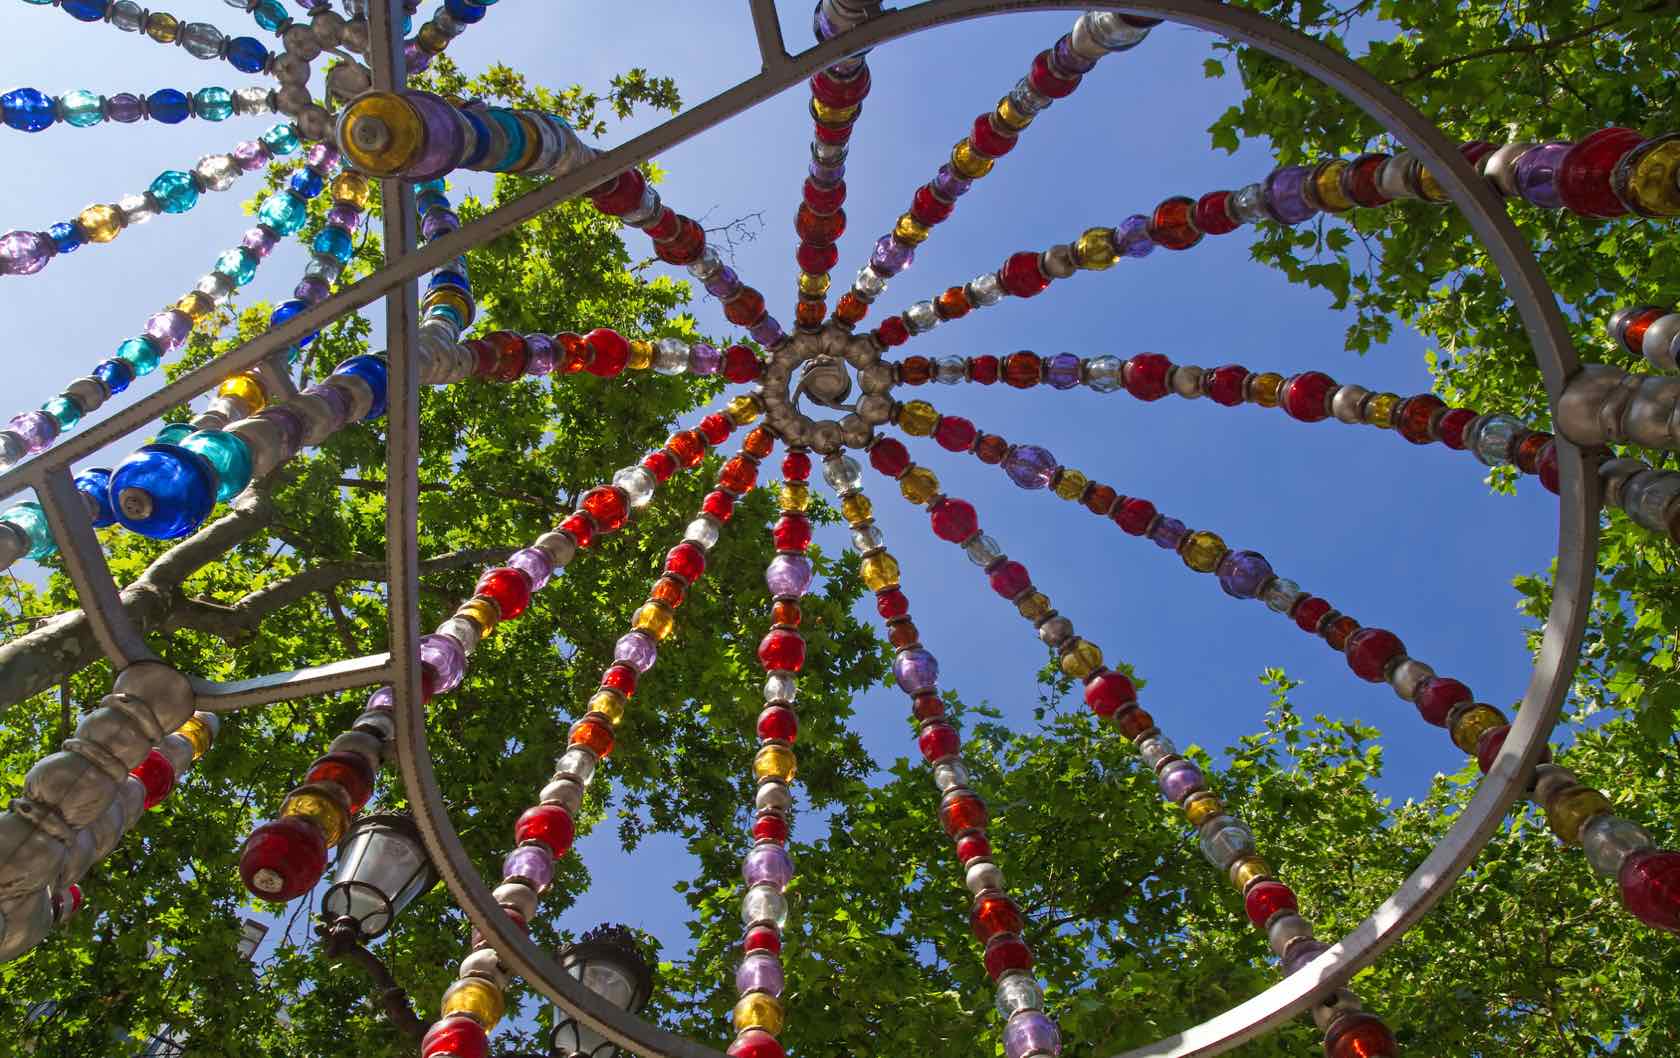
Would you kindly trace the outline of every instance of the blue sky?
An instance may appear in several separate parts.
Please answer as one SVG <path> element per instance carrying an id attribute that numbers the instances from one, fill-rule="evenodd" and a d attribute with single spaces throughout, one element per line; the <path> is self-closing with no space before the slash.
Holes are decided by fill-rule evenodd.
<path id="1" fill-rule="evenodd" d="M 1273 567 L 1367 623 L 1396 631 L 1414 654 L 1506 709 L 1521 695 L 1530 664 L 1511 578 L 1544 568 L 1555 548 L 1555 503 L 1530 480 L 1512 497 L 1490 496 L 1474 459 L 1438 446 L 1418 449 L 1373 428 L 1296 423 L 1277 411 L 1169 398 L 1146 406 L 1123 394 L 931 385 L 913 393 L 1016 442 L 1045 445 L 1064 463 L 1271 560 Z M 1150 681 L 1144 701 L 1176 741 L 1217 749 L 1258 728 L 1270 697 L 1256 677 L 1268 665 L 1289 671 L 1301 710 L 1366 721 L 1384 730 L 1388 794 L 1420 795 L 1432 775 L 1463 764 L 1449 740 L 1386 689 L 1354 678 L 1341 657 L 1256 602 L 1237 602 L 1172 556 L 1059 499 L 1015 489 L 998 470 L 911 438 L 912 455 L 939 474 L 947 492 L 976 502 L 985 529 L 1021 560 L 1077 629 Z M 1166 24 L 1134 51 L 1105 59 L 1072 97 L 1054 104 L 938 230 L 885 295 L 871 321 L 998 266 L 1011 251 L 1043 248 L 1150 208 L 1166 196 L 1242 186 L 1271 168 L 1261 143 L 1230 156 L 1210 150 L 1205 130 L 1240 93 L 1236 81 L 1203 79 L 1210 36 Z M 929 355 L 1163 353 L 1176 362 L 1292 372 L 1309 369 L 1405 395 L 1428 389 L 1423 340 L 1408 331 L 1362 358 L 1343 349 L 1344 314 L 1249 260 L 1245 230 L 1177 254 L 1162 251 L 951 322 L 904 349 Z M 873 90 L 852 141 L 837 293 L 978 113 L 990 108 L 1073 21 L 1072 13 L 1012 15 L 944 28 L 872 53 Z M 38 277 L 0 279 L 0 312 L 14 336 L 7 391 L 16 412 L 37 406 L 187 289 L 248 225 L 238 206 L 258 180 L 252 175 L 184 217 L 166 217 L 53 263 Z M 690 106 L 758 69 L 746 4 L 642 2 L 630 17 L 605 4 L 538 5 L 506 0 L 449 50 L 468 72 L 504 60 L 542 84 L 605 87 L 611 75 L 636 64 L 674 77 Z M 795 274 L 792 224 L 809 145 L 808 95 L 798 87 L 660 158 L 667 204 L 713 223 L 762 210 L 766 228 L 736 252 L 737 270 L 791 326 Z M 865 475 L 926 645 L 940 657 L 945 684 L 1029 724 L 1043 647 L 958 550 L 931 537 L 925 518 L 871 470 Z M 37 229 L 146 186 L 155 174 L 256 135 L 273 119 L 237 118 L 218 125 L 57 127 L 32 137 L 1 129 L 8 164 L 0 168 L 4 226 Z M 47 9 L 11 4 L 0 21 L 14 40 L 6 85 L 103 93 L 255 83 L 227 67 Z M 579 846 L 600 884 L 573 913 L 577 929 L 606 918 L 630 921 L 681 947 L 686 909 L 668 884 L 691 874 L 674 843 L 649 841 L 632 871 L 605 828 Z M 883 764 L 909 752 L 901 693 L 880 689 L 860 703 L 866 744 Z M 305 258 L 294 244 L 266 261 L 250 292 L 275 301 L 287 295 Z M 195 0 L 175 14 L 261 35 L 239 10 Z M 779 4 L 791 48 L 810 43 L 807 2 Z M 703 331 L 733 334 L 715 300 L 693 305 Z M 608 133 L 613 143 L 646 126 L 640 121 Z M 818 541 L 837 550 L 845 537 L 834 529 Z"/>

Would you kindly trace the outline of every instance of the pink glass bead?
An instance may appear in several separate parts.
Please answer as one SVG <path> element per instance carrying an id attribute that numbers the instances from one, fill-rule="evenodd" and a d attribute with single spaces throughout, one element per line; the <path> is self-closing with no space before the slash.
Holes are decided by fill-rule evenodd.
<path id="1" fill-rule="evenodd" d="M 948 164 L 942 164 L 930 185 L 946 200 L 953 202 L 967 192 L 972 187 L 972 182 L 957 175 Z"/>
<path id="2" fill-rule="evenodd" d="M 813 570 L 811 560 L 803 555 L 778 555 L 768 565 L 765 576 L 767 586 L 771 594 L 777 596 L 799 597 L 805 594 L 812 580 Z"/>
<path id="3" fill-rule="evenodd" d="M 696 342 L 689 348 L 689 372 L 696 375 L 714 375 L 720 370 L 722 363 L 722 354 L 716 347 L 704 342 Z"/>
<path id="4" fill-rule="evenodd" d="M 755 952 L 745 957 L 737 969 L 735 979 L 737 991 L 742 994 L 757 991 L 776 997 L 781 996 L 785 983 L 784 972 L 779 960 L 773 955 L 766 952 Z"/>
<path id="5" fill-rule="evenodd" d="M 41 271 L 54 254 L 55 248 L 51 239 L 41 233 L 14 229 L 0 237 L 0 275 L 28 275 Z"/>
<path id="6" fill-rule="evenodd" d="M 748 886 L 763 883 L 771 884 L 779 890 L 785 888 L 793 875 L 793 865 L 787 852 L 780 844 L 764 843 L 755 846 L 742 861 L 742 876 Z"/>
<path id="7" fill-rule="evenodd" d="M 1287 975 L 1292 975 L 1328 949 L 1330 944 L 1314 939 L 1303 939 L 1290 945 L 1283 959 L 1283 969 Z"/>
<path id="8" fill-rule="evenodd" d="M 463 680 L 467 666 L 466 654 L 462 644 L 451 636 L 433 633 L 421 636 L 420 647 L 421 665 L 429 677 L 427 684 L 433 694 L 443 694 L 455 689 Z"/>
<path id="9" fill-rule="evenodd" d="M 1040 1010 L 1021 1010 L 1010 1018 L 1004 1029 L 1004 1042 L 1006 1058 L 1024 1058 L 1028 1055 L 1037 1054 L 1060 1055 L 1061 1043 L 1056 1023 Z"/>
<path id="10" fill-rule="evenodd" d="M 621 637 L 615 645 L 614 656 L 615 660 L 628 665 L 640 672 L 645 672 L 652 668 L 657 659 L 657 646 L 652 637 L 640 631 L 633 631 Z"/>
<path id="11" fill-rule="evenodd" d="M 232 154 L 236 162 L 243 172 L 251 172 L 261 168 L 269 161 L 269 150 L 259 141 L 243 141 L 236 146 Z"/>
<path id="12" fill-rule="evenodd" d="M 889 278 L 910 267 L 914 261 L 914 247 L 887 235 L 878 239 L 870 258 L 869 265 L 875 272 Z"/>
<path id="13" fill-rule="evenodd" d="M 553 857 L 545 846 L 530 844 L 517 847 L 504 858 L 502 872 L 504 880 L 525 882 L 540 893 L 549 887 L 553 879 Z"/>
<path id="14" fill-rule="evenodd" d="M 536 333 L 524 335 L 527 357 L 525 368 L 525 374 L 533 376 L 544 376 L 552 373 L 559 364 L 561 354 L 558 344 L 549 336 Z"/>
<path id="15" fill-rule="evenodd" d="M 298 299 L 312 305 L 326 298 L 330 292 L 330 286 L 326 280 L 319 276 L 304 276 L 294 289 L 294 296 Z"/>
<path id="16" fill-rule="evenodd" d="M 250 250 L 260 258 L 265 258 L 272 250 L 278 241 L 278 235 L 270 228 L 259 226 L 247 230 L 242 239 L 242 246 Z"/>
<path id="17" fill-rule="evenodd" d="M 319 170 L 325 175 L 331 175 L 333 171 L 337 169 L 340 163 L 340 154 L 336 147 L 327 143 L 318 143 L 313 145 L 306 151 L 305 158 L 306 164 Z"/>
<path id="18" fill-rule="evenodd" d="M 392 711 L 394 707 L 394 694 L 390 685 L 385 685 L 380 687 L 370 695 L 365 706 L 365 710 L 387 712 Z"/>
<path id="19" fill-rule="evenodd" d="M 345 229 L 352 232 L 360 222 L 362 211 L 357 207 L 347 202 L 341 202 L 333 205 L 329 210 L 326 217 L 327 224 Z"/>
<path id="20" fill-rule="evenodd" d="M 894 659 L 893 672 L 900 687 L 908 694 L 914 695 L 931 689 L 937 684 L 939 669 L 937 661 L 933 655 L 925 650 L 916 649 L 902 652 Z"/>

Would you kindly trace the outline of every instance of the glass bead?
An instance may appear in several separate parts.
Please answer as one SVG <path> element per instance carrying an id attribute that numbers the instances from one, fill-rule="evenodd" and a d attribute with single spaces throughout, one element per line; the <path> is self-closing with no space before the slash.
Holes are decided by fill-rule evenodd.
<path id="1" fill-rule="evenodd" d="M 1063 353 L 1047 358 L 1044 362 L 1044 381 L 1054 389 L 1063 390 L 1074 388 L 1079 384 L 1081 363 L 1078 357 L 1069 353 Z"/>
<path id="2" fill-rule="evenodd" d="M 179 43 L 193 57 L 203 60 L 219 58 L 224 36 L 220 30 L 212 24 L 201 22 L 194 22 L 184 25 L 181 29 Z M 228 112 L 231 113 L 231 99 Z M 216 89 L 225 93 L 226 89 Z"/>
<path id="3" fill-rule="evenodd" d="M 1579 833 L 1586 857 L 1595 872 L 1611 878 L 1617 877 L 1623 865 L 1632 854 L 1652 847 L 1653 842 L 1648 833 L 1636 824 L 1607 813 L 1589 818 Z"/>
<path id="4" fill-rule="evenodd" d="M 621 722 L 626 710 L 625 690 L 618 688 L 613 689 L 603 688 L 589 698 L 586 708 L 589 713 L 597 713 L 606 718 L 610 724 L 616 726 Z M 627 672 L 626 667 L 614 665 L 607 670 L 604 679 L 621 679 Z M 626 683 L 632 690 L 633 685 Z"/>
<path id="5" fill-rule="evenodd" d="M 1253 551 L 1233 551 L 1225 554 L 1218 563 L 1217 572 L 1222 589 L 1228 594 L 1237 598 L 1253 598 L 1261 596 L 1261 589 L 1270 582 L 1283 586 L 1285 591 L 1293 589 L 1292 582 L 1274 580 L 1272 568 L 1263 555 Z"/>
<path id="6" fill-rule="evenodd" d="M 115 0 L 107 10 L 107 21 L 121 32 L 138 32 L 143 27 L 144 9 L 134 0 Z"/>
<path id="7" fill-rule="evenodd" d="M 1179 548 L 1182 559 L 1187 566 L 1195 571 L 1204 573 L 1213 572 L 1228 552 L 1226 545 L 1218 535 L 1208 531 L 1196 531 L 1187 536 Z"/>
<path id="8" fill-rule="evenodd" d="M 74 127 L 89 127 L 100 124 L 104 120 L 103 105 L 100 95 L 90 91 L 78 89 L 64 93 L 58 100 L 58 111 L 64 121 Z"/>
<path id="9" fill-rule="evenodd" d="M 429 697 L 448 693 L 458 687 L 464 678 L 467 666 L 467 657 L 464 645 L 452 636 L 431 633 L 421 637 L 419 647 L 420 660 L 423 671 L 423 683 L 425 694 Z"/>
<path id="10" fill-rule="evenodd" d="M 937 661 L 931 653 L 918 649 L 904 651 L 898 654 L 893 663 L 894 677 L 907 694 L 915 695 L 932 689 L 937 682 L 939 667 Z"/>
<path id="11" fill-rule="evenodd" d="M 349 826 L 349 816 L 344 806 L 330 796 L 305 789 L 288 795 L 282 804 L 280 812 L 281 818 L 301 818 L 315 824 L 321 831 L 328 847 L 335 847 L 343 837 Z"/>
<path id="12" fill-rule="evenodd" d="M 197 204 L 199 192 L 190 174 L 180 171 L 166 171 L 154 179 L 148 190 L 164 212 L 172 214 L 186 213 Z"/>
<path id="13" fill-rule="evenodd" d="M 873 515 L 872 501 L 865 495 L 861 493 L 853 493 L 842 500 L 841 509 L 842 515 L 851 525 L 855 526 L 870 521 Z"/>
<path id="14" fill-rule="evenodd" d="M 1201 847 L 1203 854 L 1214 866 L 1224 870 L 1232 866 L 1240 856 L 1254 853 L 1254 836 L 1246 826 L 1231 818 L 1227 822 L 1202 838 Z"/>
<path id="15" fill-rule="evenodd" d="M 128 529 L 155 539 L 173 539 L 196 529 L 214 506 L 217 484 L 215 470 L 203 458 L 171 444 L 149 444 L 124 459 L 112 472 L 111 489 L 120 520 Z"/>
<path id="16" fill-rule="evenodd" d="M 773 1035 L 781 1033 L 784 1017 L 780 1001 L 762 992 L 754 992 L 743 996 L 738 1001 L 733 1012 L 733 1022 L 737 1032 L 757 1029 Z"/>
<path id="17" fill-rule="evenodd" d="M 919 466 L 913 466 L 898 479 L 901 492 L 905 498 L 916 504 L 926 504 L 939 495 L 939 482 L 937 476 L 929 469 Z"/>
<path id="18" fill-rule="evenodd" d="M 769 564 L 766 571 L 766 584 L 772 595 L 794 597 L 803 596 L 810 586 L 813 575 L 813 567 L 810 559 L 802 555 L 777 555 Z"/>
<path id="19" fill-rule="evenodd" d="M 1450 733 L 1453 743 L 1466 753 L 1474 753 L 1481 737 L 1487 730 L 1507 724 L 1507 719 L 1499 710 L 1482 703 L 1476 703 L 1460 713 L 1452 725 Z M 1425 690 L 1421 688 L 1417 700 L 1421 711 L 1425 698 Z"/>
<path id="20" fill-rule="evenodd" d="M 1610 813 L 1611 805 L 1607 798 L 1597 790 L 1581 785 L 1573 785 L 1557 793 L 1546 801 L 1544 807 L 1548 824 L 1556 835 L 1567 844 L 1581 844 L 1581 832 L 1584 824 L 1593 817 Z"/>
<path id="21" fill-rule="evenodd" d="M 763 923 L 773 924 L 778 930 L 785 925 L 788 911 L 786 899 L 781 891 L 769 885 L 756 885 L 748 888 L 742 902 L 742 923 L 748 926 Z"/>
<path id="22" fill-rule="evenodd" d="M 1470 444 L 1478 460 L 1490 467 L 1498 466 L 1509 462 L 1512 445 L 1518 435 L 1526 430 L 1526 426 L 1513 416 L 1497 413 L 1483 416 L 1473 429 Z"/>
<path id="23" fill-rule="evenodd" d="M 518 846 L 503 859 L 502 876 L 505 881 L 522 881 L 539 893 L 544 892 L 553 881 L 553 857 L 544 846 L 532 844 Z"/>
<path id="24" fill-rule="evenodd" d="M 239 861 L 240 875 L 247 889 L 262 899 L 278 902 L 287 902 L 308 892 L 322 876 L 326 868 L 327 846 L 321 830 L 302 818 L 291 816 L 262 824 L 252 832 L 242 848 Z"/>
<path id="25" fill-rule="evenodd" d="M 464 977 L 453 982 L 444 993 L 440 1007 L 440 1018 L 447 1018 L 453 1015 L 463 1015 L 472 1019 L 487 1029 L 492 1028 L 501 1020 L 505 1010 L 505 1002 L 502 990 L 493 983 L 478 977 Z"/>
<path id="26" fill-rule="evenodd" d="M 1357 676 L 1371 682 L 1383 682 L 1390 665 L 1405 656 L 1405 645 L 1392 633 L 1378 628 L 1361 628 L 1349 637 L 1344 648 L 1349 666 Z"/>
<path id="27" fill-rule="evenodd" d="M 1644 144 L 1617 168 L 1628 169 L 1621 195 L 1635 210 L 1645 216 L 1668 217 L 1680 215 L 1680 138 L 1665 136 Z"/>
<path id="28" fill-rule="evenodd" d="M 856 488 L 861 484 L 861 465 L 848 455 L 825 460 L 823 467 L 823 479 L 837 492 L 843 493 Z M 852 520 L 848 514 L 848 520 Z"/>
<path id="29" fill-rule="evenodd" d="M 575 826 L 570 813 L 560 805 L 540 804 L 525 810 L 515 823 L 515 841 L 520 844 L 535 842 L 543 846 L 555 857 L 565 855 L 571 847 L 575 834 Z"/>
<path id="30" fill-rule="evenodd" d="M 1199 827 L 1208 820 L 1220 814 L 1223 810 L 1223 806 L 1218 797 L 1211 793 L 1203 792 L 1190 796 L 1182 805 L 1187 820 L 1193 827 Z"/>
<path id="31" fill-rule="evenodd" d="M 226 60 L 240 72 L 253 74 L 262 73 L 269 59 L 268 49 L 258 41 L 250 37 L 241 36 L 232 38 L 227 41 Z"/>
<path id="32" fill-rule="evenodd" d="M 780 962 L 774 955 L 764 951 L 753 950 L 744 958 L 736 971 L 735 980 L 737 990 L 742 993 L 759 992 L 773 996 L 780 996 L 785 986 L 785 976 Z"/>
<path id="33" fill-rule="evenodd" d="M 120 211 L 113 205 L 95 204 L 87 207 L 78 215 L 76 223 L 89 242 L 99 243 L 111 242 L 124 227 L 123 218 Z"/>
<path id="34" fill-rule="evenodd" d="M 283 191 L 269 196 L 258 209 L 257 216 L 259 223 L 266 225 L 283 236 L 294 234 L 305 224 L 308 215 L 306 203 L 296 195 Z"/>
<path id="35" fill-rule="evenodd" d="M 1098 671 L 1103 666 L 1103 656 L 1099 647 L 1087 640 L 1077 639 L 1072 647 L 1063 653 L 1060 660 L 1060 667 L 1064 674 L 1077 679 L 1082 679 Z"/>
<path id="36" fill-rule="evenodd" d="M 1622 900 L 1629 912 L 1647 925 L 1673 933 L 1680 933 L 1680 853 L 1654 850 L 1638 852 L 1628 857 L 1621 868 L 1619 879 Z"/>
<path id="37" fill-rule="evenodd" d="M 1043 999 L 1041 991 L 1029 974 L 1012 974 L 1004 977 L 997 984 L 995 1005 L 1000 1015 L 1007 1020 L 1022 1011 L 1033 1011 L 1042 1009 Z"/>
<path id="38" fill-rule="evenodd" d="M 1004 1044 L 1005 1058 L 1026 1058 L 1039 1055 L 1052 1056 L 1061 1054 L 1061 1041 L 1056 1023 L 1041 1011 L 1030 1010 L 1020 1012 L 1010 1017 L 1004 1028 Z"/>
<path id="39" fill-rule="evenodd" d="M 175 16 L 162 12 L 151 12 L 145 18 L 144 31 L 147 36 L 158 43 L 172 43 L 178 38 L 180 25 L 179 21 Z"/>
<path id="40" fill-rule="evenodd" d="M 1359 1012 L 1339 1016 L 1331 1025 L 1326 1037 L 1324 1051 L 1326 1058 L 1391 1058 L 1399 1053 L 1394 1036 L 1384 1023 L 1374 1015 Z"/>
<path id="41" fill-rule="evenodd" d="M 259 411 L 266 405 L 266 396 L 260 383 L 252 375 L 240 374 L 226 380 L 216 389 L 219 395 L 235 398 L 249 405 L 252 413 Z"/>
<path id="42" fill-rule="evenodd" d="M 919 334 L 932 330 L 940 323 L 941 319 L 931 301 L 920 301 L 914 303 L 904 310 L 903 317 L 912 333 Z"/>
<path id="43" fill-rule="evenodd" d="M 674 629 L 674 613 L 667 607 L 657 603 L 651 602 L 645 604 L 636 611 L 632 619 L 632 628 L 647 632 L 657 640 L 663 640 L 669 637 Z"/>
<path id="44" fill-rule="evenodd" d="M 27 556 L 32 559 L 40 560 L 56 553 L 57 549 L 48 524 L 44 510 L 38 503 L 28 501 L 14 505 L 0 515 L 0 520 L 15 527 L 24 533 L 28 549 Z"/>
<path id="45" fill-rule="evenodd" d="M 251 14 L 260 27 L 270 32 L 278 33 L 290 20 L 283 5 L 277 0 L 260 0 L 251 10 Z M 243 1 L 239 6 L 244 7 Z"/>
<path id="46" fill-rule="evenodd" d="M 779 493 L 779 504 L 784 511 L 804 512 L 809 504 L 810 495 L 809 488 L 804 482 L 784 482 Z"/>
<path id="47" fill-rule="evenodd" d="M 250 482 L 253 468 L 251 454 L 245 442 L 237 435 L 219 431 L 198 431 L 180 440 L 180 447 L 203 456 L 215 468 L 218 478 L 216 499 L 224 502 L 239 494 Z"/>
<path id="48" fill-rule="evenodd" d="M 1011 481 L 1021 488 L 1032 490 L 1049 487 L 1058 466 L 1054 456 L 1042 447 L 1029 445 L 1016 445 L 1009 448 L 1003 460 L 1002 466 Z"/>

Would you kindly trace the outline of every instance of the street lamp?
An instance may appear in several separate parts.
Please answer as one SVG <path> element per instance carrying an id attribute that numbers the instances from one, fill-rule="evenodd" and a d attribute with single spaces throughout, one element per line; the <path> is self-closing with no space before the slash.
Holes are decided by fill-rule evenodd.
<path id="1" fill-rule="evenodd" d="M 334 882 L 322 898 L 322 916 L 331 924 L 348 918 L 361 939 L 371 939 L 385 932 L 396 915 L 409 903 L 436 883 L 438 876 L 425 851 L 417 826 L 408 814 L 388 813 L 359 817 L 345 839 L 335 867 Z"/>
<path id="2" fill-rule="evenodd" d="M 644 1008 L 652 993 L 653 973 L 628 928 L 616 925 L 601 925 L 583 935 L 580 941 L 561 950 L 559 954 L 561 966 L 590 990 L 620 1009 L 635 1015 Z M 555 1013 L 556 1024 L 551 1037 L 551 1055 L 555 1058 L 615 1058 L 619 1053 L 615 1045 L 556 1006 Z"/>

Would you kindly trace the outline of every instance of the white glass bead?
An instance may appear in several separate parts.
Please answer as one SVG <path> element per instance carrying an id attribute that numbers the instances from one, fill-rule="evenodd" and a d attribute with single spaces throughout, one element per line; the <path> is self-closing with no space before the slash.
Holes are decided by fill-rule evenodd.
<path id="1" fill-rule="evenodd" d="M 861 553 L 875 549 L 884 545 L 884 533 L 873 523 L 853 528 L 851 532 L 852 547 Z"/>
<path id="2" fill-rule="evenodd" d="M 108 7 L 107 20 L 117 29 L 124 32 L 137 32 L 143 27 L 145 11 L 133 0 L 117 0 Z"/>
<path id="3" fill-rule="evenodd" d="M 231 156 L 224 154 L 213 154 L 201 157 L 193 167 L 193 173 L 207 190 L 219 192 L 228 189 L 237 179 L 241 171 L 237 163 Z"/>
<path id="4" fill-rule="evenodd" d="M 914 303 L 903 311 L 902 316 L 910 333 L 917 334 L 932 330 L 941 322 L 932 302 L 924 300 Z"/>
<path id="5" fill-rule="evenodd" d="M 626 495 L 632 508 L 641 508 L 651 501 L 657 482 L 655 476 L 647 469 L 638 465 L 617 470 L 612 479 L 612 485 Z"/>
<path id="6" fill-rule="evenodd" d="M 1251 183 L 1233 193 L 1228 200 L 1228 212 L 1232 218 L 1240 223 L 1257 223 L 1268 219 L 1269 215 L 1266 211 L 1264 189 L 1261 184 Z"/>
<path id="7" fill-rule="evenodd" d="M 1652 847 L 1653 841 L 1644 829 L 1633 823 L 1604 812 L 1588 820 L 1579 833 L 1588 862 L 1597 873 L 1613 878 L 1618 876 L 1626 858 L 1634 852 Z"/>
<path id="8" fill-rule="evenodd" d="M 945 760 L 935 765 L 933 775 L 936 786 L 942 793 L 955 788 L 967 787 L 969 783 L 969 773 L 965 765 L 959 760 Z"/>
<path id="9" fill-rule="evenodd" d="M 119 199 L 116 205 L 123 215 L 125 225 L 130 226 L 144 224 L 157 216 L 159 211 L 156 203 L 149 194 L 128 194 Z"/>
<path id="10" fill-rule="evenodd" d="M 223 305 L 231 295 L 236 286 L 231 278 L 218 272 L 212 272 L 202 276 L 195 286 L 196 290 L 209 296 L 216 305 Z"/>
<path id="11" fill-rule="evenodd" d="M 1247 827 L 1231 817 L 1225 816 L 1213 821 L 1218 825 L 1212 827 L 1204 826 L 1201 847 L 1203 854 L 1213 865 L 1221 870 L 1227 870 L 1234 861 L 1244 855 L 1253 853 L 1255 847 L 1253 834 Z"/>
<path id="12" fill-rule="evenodd" d="M 1122 387 L 1123 360 L 1110 354 L 1089 359 L 1085 365 L 1086 385 L 1093 390 L 1104 393 L 1116 391 Z"/>
<path id="13" fill-rule="evenodd" d="M 1016 972 L 1005 975 L 998 983 L 996 989 L 996 1008 L 1006 1021 L 1017 1012 L 1043 1009 L 1042 993 L 1030 974 L 1023 972 Z"/>
<path id="14" fill-rule="evenodd" d="M 556 767 L 556 776 L 571 776 L 581 785 L 587 785 L 592 779 L 597 766 L 598 760 L 595 754 L 586 748 L 578 746 L 572 746 L 558 759 Z"/>
<path id="15" fill-rule="evenodd" d="M 745 927 L 760 923 L 772 923 L 779 929 L 785 924 L 787 916 L 787 903 L 784 894 L 769 884 L 759 884 L 749 887 L 742 901 L 742 922 Z"/>
<path id="16" fill-rule="evenodd" d="M 233 90 L 233 100 L 236 113 L 247 115 L 268 113 L 273 111 L 270 89 L 261 87 L 249 86 Z"/>
<path id="17" fill-rule="evenodd" d="M 651 369 L 656 373 L 663 375 L 674 375 L 683 373 L 687 369 L 688 359 L 688 345 L 679 339 L 665 338 L 655 342 L 655 354 Z"/>
<path id="18" fill-rule="evenodd" d="M 859 487 L 862 478 L 861 467 L 858 461 L 848 456 L 840 456 L 826 459 L 823 466 L 823 478 L 835 491 L 844 493 Z"/>
<path id="19" fill-rule="evenodd" d="M 935 366 L 934 380 L 940 384 L 953 385 L 966 380 L 966 362 L 965 358 L 957 356 L 938 357 L 934 362 Z"/>
<path id="20" fill-rule="evenodd" d="M 854 282 L 854 289 L 858 295 L 866 300 L 872 300 L 886 290 L 887 279 L 866 265 L 860 269 Z"/>
<path id="21" fill-rule="evenodd" d="M 694 261 L 687 266 L 689 273 L 698 279 L 705 280 L 715 273 L 723 264 L 715 248 L 708 244 L 702 248 L 701 255 Z"/>
<path id="22" fill-rule="evenodd" d="M 703 515 L 696 518 L 689 523 L 684 534 L 684 539 L 694 543 L 704 549 L 710 549 L 719 540 L 720 528 L 716 520 L 709 516 Z"/>
<path id="23" fill-rule="evenodd" d="M 1001 282 L 995 273 L 988 273 L 977 277 L 966 285 L 965 293 L 969 301 L 974 305 L 983 307 L 993 305 L 1002 299 L 1004 292 Z"/>
<path id="24" fill-rule="evenodd" d="M 779 672 L 773 672 L 767 676 L 764 687 L 764 697 L 766 702 L 778 701 L 783 702 L 792 702 L 796 699 L 797 689 L 797 681 L 791 673 Z"/>
<path id="25" fill-rule="evenodd" d="M 1292 609 L 1303 594 L 1298 583 L 1283 577 L 1275 577 L 1265 585 L 1261 595 L 1262 601 L 1274 612 L 1286 614 Z"/>
<path id="26" fill-rule="evenodd" d="M 1170 739 L 1164 736 L 1157 735 L 1143 740 L 1138 747 L 1143 760 L 1148 767 L 1153 770 L 1169 757 L 1178 755 L 1178 748 Z"/>

